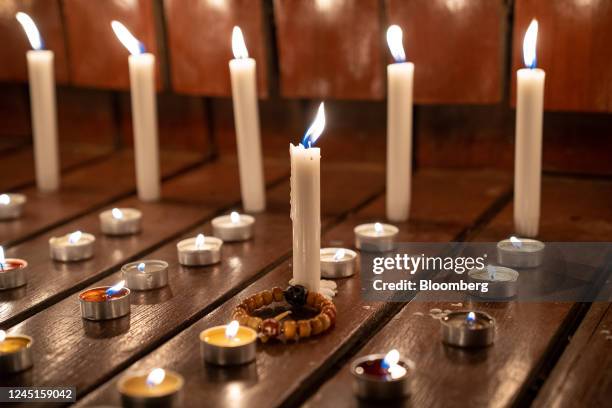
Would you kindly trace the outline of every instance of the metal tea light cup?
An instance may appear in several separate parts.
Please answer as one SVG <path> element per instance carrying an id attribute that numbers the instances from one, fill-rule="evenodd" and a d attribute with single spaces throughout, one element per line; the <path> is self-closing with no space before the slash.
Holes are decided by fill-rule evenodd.
<path id="1" fill-rule="evenodd" d="M 9 220 L 13 220 L 21 217 L 23 210 L 25 204 L 27 200 L 25 195 L 16 193 L 9 193 L 0 195 L 0 221 Z"/>
<path id="2" fill-rule="evenodd" d="M 199 249 L 195 247 L 196 238 L 191 238 L 185 239 L 177 243 L 178 260 L 181 265 L 186 266 L 205 266 L 219 263 L 221 259 L 221 250 L 223 243 L 221 239 L 214 237 L 206 236 L 204 239 L 205 244 L 211 247 Z"/>
<path id="3" fill-rule="evenodd" d="M 255 360 L 256 354 L 257 332 L 249 327 L 240 326 L 240 330 L 247 331 L 251 336 L 253 340 L 237 346 L 225 346 L 217 345 L 206 340 L 208 336 L 217 331 L 225 332 L 227 326 L 226 325 L 212 327 L 202 331 L 199 337 L 201 354 L 205 363 L 221 366 L 226 366 L 241 365 L 249 363 Z"/>
<path id="4" fill-rule="evenodd" d="M 372 252 L 387 252 L 393 250 L 395 247 L 395 239 L 400 230 L 396 227 L 390 224 L 372 223 L 367 224 L 361 224 L 354 228 L 355 240 L 355 247 L 361 251 Z M 380 232 L 376 232 L 376 225 L 380 225 L 382 228 Z"/>
<path id="5" fill-rule="evenodd" d="M 121 271 L 127 287 L 132 290 L 143 291 L 157 289 L 168 285 L 168 263 L 161 260 L 146 260 L 128 263 L 122 266 Z M 144 264 L 144 271 L 138 268 Z"/>
<path id="6" fill-rule="evenodd" d="M 95 236 L 88 233 L 82 233 L 80 240 L 73 244 L 67 243 L 69 235 L 57 237 L 53 237 L 49 239 L 50 256 L 54 261 L 71 262 L 85 260 L 94 256 L 94 250 Z"/>
<path id="7" fill-rule="evenodd" d="M 83 318 L 89 320 L 97 321 L 115 319 L 126 315 L 130 313 L 130 289 L 124 287 L 121 290 L 120 295 L 110 299 L 98 301 L 86 300 L 86 295 L 91 292 L 96 291 L 107 292 L 105 291 L 112 287 L 108 286 L 98 287 L 86 290 L 79 295 L 79 297 L 81 312 Z"/>
<path id="8" fill-rule="evenodd" d="M 352 276 L 355 273 L 357 253 L 349 249 L 339 248 L 322 248 L 320 251 L 320 260 L 321 276 L 330 279 L 338 279 Z M 341 253 L 341 257 L 337 256 Z"/>
<path id="9" fill-rule="evenodd" d="M 172 386 L 160 392 L 153 391 L 149 392 L 143 391 L 141 387 L 134 389 L 134 382 L 143 382 L 147 375 L 145 372 L 129 373 L 121 377 L 117 383 L 117 389 L 121 396 L 122 405 L 126 407 L 136 407 L 151 408 L 155 407 L 164 408 L 177 406 L 181 406 L 181 394 L 184 383 L 184 378 L 179 374 L 170 370 L 165 370 L 165 380 L 172 379 Z"/>
<path id="10" fill-rule="evenodd" d="M 33 366 L 33 362 L 31 353 L 31 349 L 33 344 L 33 340 L 31 337 L 24 335 L 7 335 L 5 341 L 14 341 L 22 343 L 24 344 L 15 350 L 10 352 L 2 352 L 0 349 L 0 373 L 17 373 L 28 369 Z"/>
<path id="11" fill-rule="evenodd" d="M 116 208 L 104 211 L 99 214 L 100 224 L 102 234 L 114 236 L 129 235 L 139 233 L 141 229 L 142 212 L 136 209 L 130 208 Z M 121 214 L 121 218 L 116 218 L 113 213 L 113 212 L 117 213 L 117 211 Z"/>
<path id="12" fill-rule="evenodd" d="M 4 271 L 0 271 L 0 290 L 6 290 L 24 286 L 27 282 L 27 276 L 26 272 L 28 264 L 25 260 L 12 258 L 7 258 L 4 262 Z M 11 269 L 8 269 L 10 265 Z"/>
<path id="13" fill-rule="evenodd" d="M 534 268 L 540 266 L 544 261 L 545 244 L 538 240 L 522 238 L 513 238 L 503 240 L 497 243 L 497 256 L 499 264 L 507 267 L 516 268 Z"/>
<path id="14" fill-rule="evenodd" d="M 441 331 L 443 343 L 453 346 L 465 348 L 474 348 L 491 346 L 495 339 L 495 319 L 485 312 L 473 311 L 454 311 L 441 318 Z M 475 313 L 475 322 L 471 326 L 466 323 L 467 314 L 471 312 Z"/>
<path id="15" fill-rule="evenodd" d="M 233 213 L 238 217 L 234 223 L 232 220 L 232 215 L 225 215 L 214 218 L 211 222 L 213 229 L 213 235 L 219 238 L 225 242 L 236 242 L 248 240 L 252 238 L 255 219 L 254 217 L 250 215 Z"/>
<path id="16" fill-rule="evenodd" d="M 414 364 L 410 361 L 400 361 L 400 363 L 406 370 L 406 374 L 400 378 L 392 379 L 383 379 L 365 374 L 359 372 L 359 367 L 363 364 L 371 361 L 382 360 L 385 358 L 385 354 L 372 354 L 358 358 L 351 364 L 350 369 L 353 379 L 353 391 L 356 396 L 361 399 L 372 400 L 382 400 L 399 399 L 407 397 L 410 393 L 412 379 L 414 371 Z"/>
<path id="17" fill-rule="evenodd" d="M 514 269 L 498 266 L 493 266 L 495 272 L 493 274 L 487 269 L 473 269 L 468 272 L 468 282 L 481 284 L 486 282 L 487 286 L 487 292 L 483 292 L 479 290 L 468 291 L 470 295 L 486 299 L 505 299 L 515 297 L 518 292 L 518 285 L 519 273 Z"/>

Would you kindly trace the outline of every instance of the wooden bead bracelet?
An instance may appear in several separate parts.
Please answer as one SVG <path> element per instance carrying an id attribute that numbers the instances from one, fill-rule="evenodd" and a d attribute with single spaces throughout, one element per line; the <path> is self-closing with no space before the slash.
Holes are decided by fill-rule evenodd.
<path id="1" fill-rule="evenodd" d="M 283 336 L 285 340 L 296 340 L 323 333 L 335 325 L 336 317 L 336 308 L 333 302 L 320 293 L 309 291 L 301 285 L 290 286 L 284 291 L 278 287 L 257 293 L 243 300 L 234 310 L 231 318 L 238 321 L 241 325 L 250 327 L 260 333 L 260 339 L 264 342 L 271 338 L 279 338 Z M 319 312 L 317 316 L 309 319 L 279 321 L 289 313 L 284 313 L 274 318 L 263 319 L 252 315 L 257 309 L 275 302 L 282 302 L 283 300 L 295 307 L 310 306 Z"/>

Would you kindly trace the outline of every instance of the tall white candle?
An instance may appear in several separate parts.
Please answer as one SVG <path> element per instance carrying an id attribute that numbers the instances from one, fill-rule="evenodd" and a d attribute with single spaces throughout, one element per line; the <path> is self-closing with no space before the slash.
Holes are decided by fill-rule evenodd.
<path id="1" fill-rule="evenodd" d="M 266 205 L 264 176 L 263 169 L 259 119 L 257 99 L 256 72 L 256 63 L 254 59 L 248 57 L 248 52 L 240 27 L 234 27 L 232 35 L 232 48 L 235 59 L 229 61 L 237 147 L 239 163 L 240 184 L 243 206 L 246 212 L 260 212 L 264 210 Z"/>
<path id="2" fill-rule="evenodd" d="M 402 29 L 396 25 L 391 25 L 387 31 L 387 43 L 396 62 L 387 66 L 387 96 L 388 100 L 387 115 L 387 163 L 386 186 L 386 206 L 387 218 L 392 221 L 406 221 L 409 215 L 411 190 L 412 152 L 412 128 L 414 64 L 406 61 L 402 40 Z"/>
<path id="3" fill-rule="evenodd" d="M 27 14 L 20 12 L 15 15 L 26 33 L 33 50 L 27 52 L 27 60 L 30 94 L 36 183 L 39 190 L 49 192 L 57 190 L 60 184 L 60 176 L 57 125 L 54 67 L 54 51 L 45 50 L 38 30 L 34 22 Z"/>
<path id="4" fill-rule="evenodd" d="M 293 283 L 305 286 L 309 290 L 318 292 L 321 278 L 320 265 L 320 236 L 321 232 L 320 203 L 320 149 L 313 146 L 325 128 L 325 119 L 324 104 L 321 103 L 316 117 L 299 145 L 290 144 L 291 170 L 290 194 L 291 208 L 291 216 L 293 228 Z"/>
<path id="5" fill-rule="evenodd" d="M 110 24 L 118 38 L 131 54 L 128 61 L 129 65 L 131 100 L 135 156 L 137 189 L 139 198 L 144 201 L 154 201 L 159 199 L 160 193 L 159 155 L 155 85 L 155 56 L 150 53 L 145 53 L 143 44 L 131 34 L 123 24 L 114 21 Z"/>
<path id="6" fill-rule="evenodd" d="M 537 20 L 533 20 L 526 33 L 523 44 L 524 61 L 527 68 L 517 70 L 517 99 L 516 122 L 514 196 L 514 218 L 515 232 L 521 236 L 534 237 L 538 234 L 540 213 L 541 177 L 542 145 L 543 108 L 545 72 L 536 68 L 536 45 L 538 26 Z"/>

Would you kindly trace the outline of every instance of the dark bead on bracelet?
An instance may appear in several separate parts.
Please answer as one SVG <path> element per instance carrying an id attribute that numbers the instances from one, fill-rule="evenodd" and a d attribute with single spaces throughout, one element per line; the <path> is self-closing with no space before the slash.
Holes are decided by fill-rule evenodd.
<path id="1" fill-rule="evenodd" d="M 298 307 L 303 307 L 306 303 L 308 291 L 304 286 L 300 285 L 293 285 L 295 286 L 290 286 L 286 289 L 284 293 L 285 299 L 291 306 Z"/>

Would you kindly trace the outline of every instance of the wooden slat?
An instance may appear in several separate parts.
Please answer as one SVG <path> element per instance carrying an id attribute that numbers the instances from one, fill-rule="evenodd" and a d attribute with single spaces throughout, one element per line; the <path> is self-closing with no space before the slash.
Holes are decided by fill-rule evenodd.
<path id="1" fill-rule="evenodd" d="M 572 337 L 569 345 L 542 388 L 534 402 L 534 407 L 572 407 L 579 403 L 581 406 L 596 407 L 604 407 L 609 406 L 612 396 L 612 305 L 608 302 L 593 304 L 576 332 Z"/>
<path id="2" fill-rule="evenodd" d="M 258 94 L 261 98 L 268 95 L 267 83 L 268 69 L 267 52 L 267 42 L 264 30 L 264 17 L 263 2 L 259 0 L 228 0 L 212 2 L 196 0 L 164 0 L 169 52 L 171 67 L 171 80 L 173 89 L 178 92 L 199 95 L 222 96 L 231 96 L 228 61 L 233 58 L 231 47 L 231 35 L 233 26 L 238 25 L 242 29 L 250 56 L 257 61 Z"/>
<path id="3" fill-rule="evenodd" d="M 55 193 L 40 193 L 33 187 L 21 191 L 28 199 L 23 216 L 19 219 L 0 223 L 0 244 L 5 245 L 10 244 L 82 214 L 92 209 L 111 202 L 115 199 L 125 196 L 135 191 L 133 152 L 128 150 L 123 150 L 102 161 L 76 170 L 63 177 L 60 190 Z M 202 160 L 202 158 L 195 154 L 161 151 L 161 175 L 169 176 Z"/>
<path id="4" fill-rule="evenodd" d="M 382 303 L 366 303 L 362 301 L 358 275 L 354 278 L 339 281 L 339 294 L 335 299 L 339 316 L 336 327 L 329 334 L 297 343 L 284 345 L 277 343 L 259 345 L 256 365 L 248 366 L 245 370 L 247 377 L 239 370 L 235 373 L 237 381 L 216 381 L 215 377 L 228 372 L 204 366 L 199 359 L 197 335 L 204 328 L 227 321 L 234 306 L 247 295 L 276 285 L 285 286 L 291 275 L 290 262 L 285 262 L 214 311 L 131 367 L 130 370 L 161 366 L 176 370 L 185 376 L 184 401 L 185 406 L 196 405 L 205 399 L 210 406 L 236 406 L 246 404 L 257 406 L 276 406 L 291 400 L 291 395 L 302 385 L 312 380 L 313 376 L 327 369 L 379 320 L 383 318 L 390 305 Z M 464 218 L 464 224 L 455 226 L 439 225 L 435 219 L 401 225 L 401 240 L 414 239 L 441 241 L 450 240 L 477 217 L 496 196 L 491 197 L 486 194 L 484 186 L 476 182 L 471 184 L 469 192 L 475 198 L 474 204 L 468 206 L 472 211 L 469 217 Z M 323 244 L 343 242 L 349 246 L 353 239 L 352 227 L 372 210 L 365 210 L 364 215 L 355 215 L 326 233 L 323 238 Z M 84 406 L 105 403 L 116 403 L 119 399 L 115 389 L 116 377 L 80 402 Z M 435 214 L 443 219 L 462 200 L 452 184 L 448 183 L 437 194 L 438 201 L 447 203 L 444 210 Z M 417 183 L 415 199 L 416 213 L 431 211 L 423 208 L 431 204 L 425 198 L 432 182 L 427 175 L 419 173 L 416 178 L 425 178 Z M 492 176 L 489 180 L 501 187 L 507 184 Z M 377 209 L 382 197 L 370 205 Z"/>
<path id="5" fill-rule="evenodd" d="M 414 98 L 416 103 L 448 103 L 490 104 L 500 102 L 502 94 L 503 55 L 506 13 L 505 0 L 482 0 L 460 1 L 436 0 L 386 0 L 388 24 L 399 24 L 404 32 L 404 43 L 408 60 L 414 62 L 415 68 Z"/>

